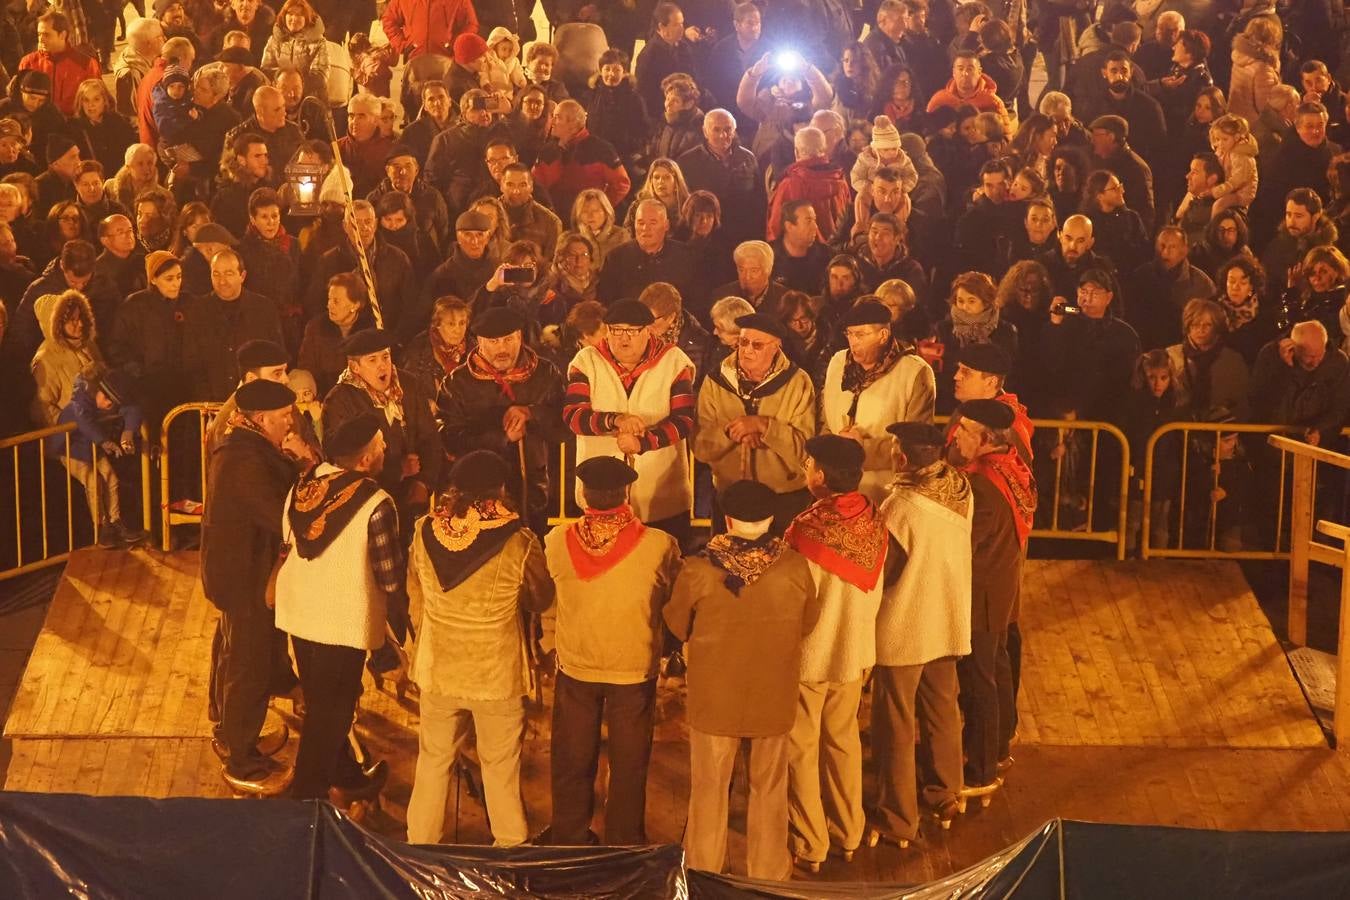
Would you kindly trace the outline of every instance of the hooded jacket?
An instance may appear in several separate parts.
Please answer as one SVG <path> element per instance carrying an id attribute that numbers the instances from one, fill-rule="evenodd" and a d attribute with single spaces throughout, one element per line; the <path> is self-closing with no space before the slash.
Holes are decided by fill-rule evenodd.
<path id="1" fill-rule="evenodd" d="M 484 58 L 484 64 L 479 74 L 482 86 L 485 90 L 506 92 L 513 95 L 517 89 L 525 87 L 526 80 L 520 60 L 520 43 L 516 36 L 507 28 L 499 26 L 493 29 L 487 38 L 488 51 Z M 497 47 L 505 42 L 511 46 L 511 55 L 504 60 L 497 54 Z"/>
<path id="2" fill-rule="evenodd" d="M 325 79 L 329 69 L 328 53 L 323 20 L 317 14 L 299 33 L 289 32 L 279 18 L 276 22 L 262 54 L 261 68 L 265 71 L 274 74 L 282 68 L 292 68 L 304 75 Z"/>
<path id="3" fill-rule="evenodd" d="M 1280 82 L 1278 49 L 1258 44 L 1245 35 L 1240 34 L 1234 39 L 1232 54 L 1232 71 L 1229 93 L 1229 113 L 1242 116 L 1253 123 L 1267 107 L 1267 102 L 1271 92 Z"/>
<path id="4" fill-rule="evenodd" d="M 949 80 L 945 87 L 933 94 L 926 111 L 930 113 L 941 107 L 957 108 L 963 105 L 971 105 L 981 112 L 993 112 L 1001 116 L 1007 116 L 1006 108 L 997 95 L 997 87 L 995 82 L 988 74 L 981 74 L 975 91 L 971 96 L 963 97 L 957 93 L 954 79 Z"/>
<path id="5" fill-rule="evenodd" d="M 381 17 L 381 23 L 392 47 L 401 55 L 411 58 L 429 52 L 451 56 L 454 39 L 461 33 L 478 33 L 479 22 L 473 3 L 468 0 L 390 0 Z"/>
<path id="6" fill-rule="evenodd" d="M 126 401 L 109 411 L 99 410 L 96 400 L 96 393 L 82 375 L 77 375 L 73 384 L 71 399 L 58 415 L 58 424 L 76 423 L 76 430 L 70 435 L 68 453 L 69 458 L 88 464 L 92 462 L 92 446 L 108 440 L 117 440 L 123 432 L 138 432 L 143 420 L 140 407 Z M 46 444 L 47 450 L 54 455 L 67 456 L 66 440 L 62 433 L 47 437 Z"/>
<path id="7" fill-rule="evenodd" d="M 34 308 L 45 338 L 32 359 L 32 371 L 37 390 L 32 409 L 33 419 L 41 428 L 56 425 L 62 411 L 71 400 L 75 379 L 86 366 L 102 360 L 97 345 L 97 331 L 91 305 L 82 294 L 45 294 L 37 300 Z M 84 337 L 79 345 L 72 344 L 59 327 L 73 304 L 84 318 Z"/>

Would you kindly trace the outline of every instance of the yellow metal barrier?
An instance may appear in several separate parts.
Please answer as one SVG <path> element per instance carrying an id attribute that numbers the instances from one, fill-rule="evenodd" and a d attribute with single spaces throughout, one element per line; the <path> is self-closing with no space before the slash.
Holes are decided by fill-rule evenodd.
<path id="1" fill-rule="evenodd" d="M 173 510 L 174 500 L 171 496 L 171 476 L 170 427 L 179 416 L 190 413 L 197 415 L 198 436 L 200 447 L 199 460 L 201 495 L 204 504 L 206 493 L 207 469 L 209 461 L 207 447 L 210 424 L 221 407 L 221 403 L 185 403 L 170 409 L 163 418 L 160 435 L 160 460 L 162 548 L 166 553 L 172 549 L 172 527 L 176 525 L 199 524 L 202 517 L 200 512 Z"/>
<path id="2" fill-rule="evenodd" d="M 1145 467 L 1143 476 L 1140 547 L 1142 558 L 1283 560 L 1291 558 L 1287 537 L 1291 520 L 1305 504 L 1310 511 L 1316 488 L 1316 465 L 1310 465 L 1305 481 L 1297 479 L 1291 489 L 1285 488 L 1289 469 L 1287 441 L 1271 442 L 1280 453 L 1277 503 L 1274 510 L 1275 524 L 1271 546 L 1259 548 L 1224 549 L 1217 546 L 1218 502 L 1207 489 L 1202 494 L 1209 508 L 1205 518 L 1205 534 L 1199 546 L 1188 546 L 1186 508 L 1189 500 L 1187 486 L 1193 465 L 1206 465 L 1210 471 L 1207 475 L 1211 489 L 1219 487 L 1216 466 L 1222 459 L 1218 434 L 1250 434 L 1273 435 L 1302 433 L 1303 428 L 1265 424 L 1209 423 L 1183 421 L 1163 425 L 1150 436 L 1145 452 Z M 1161 441 L 1172 434 L 1180 434 L 1179 489 L 1172 498 L 1178 506 L 1170 518 L 1178 523 L 1177 534 L 1169 539 L 1167 547 L 1154 547 L 1149 540 L 1153 511 L 1155 481 L 1160 464 L 1156 450 Z M 1192 437 L 1195 433 L 1212 435 L 1204 457 L 1194 451 Z M 1253 484 L 1260 484 L 1259 473 L 1253 473 Z"/>
<path id="3" fill-rule="evenodd" d="M 67 472 L 65 496 L 65 542 L 63 551 L 54 553 L 48 519 L 47 469 L 49 458 L 59 465 L 70 453 L 71 435 L 78 429 L 74 422 L 0 439 L 0 455 L 8 451 L 13 481 L 15 565 L 0 571 L 0 581 L 64 562 L 75 549 L 74 488 L 73 477 Z M 25 516 L 23 486 L 32 475 L 31 471 L 25 475 L 25 448 L 31 448 L 36 457 L 37 481 L 39 500 L 37 519 L 41 535 L 41 553 L 34 559 L 26 560 L 24 534 L 25 520 L 31 528 L 33 516 Z M 151 475 L 148 431 L 143 424 L 139 434 L 139 454 L 141 469 L 141 499 L 143 527 L 148 530 L 152 524 L 150 491 Z M 94 495 L 85 499 L 91 514 L 94 542 L 98 539 L 99 522 L 98 479 L 93 479 Z M 62 436 L 63 450 L 62 454 L 49 454 L 43 446 L 47 439 L 56 435 Z M 98 445 L 91 447 L 91 465 L 97 470 L 100 452 Z"/>

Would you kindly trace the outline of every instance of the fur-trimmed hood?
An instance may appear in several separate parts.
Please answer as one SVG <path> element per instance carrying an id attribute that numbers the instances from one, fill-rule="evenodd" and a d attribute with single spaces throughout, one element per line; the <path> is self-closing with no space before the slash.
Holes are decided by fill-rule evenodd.
<path id="1" fill-rule="evenodd" d="M 46 340 L 68 347 L 67 342 L 59 326 L 72 306 L 77 306 L 84 320 L 85 334 L 83 346 L 87 346 L 95 342 L 97 338 L 94 315 L 89 301 L 82 293 L 72 290 L 58 294 L 47 294 L 38 298 L 34 305 L 34 311 Z"/>

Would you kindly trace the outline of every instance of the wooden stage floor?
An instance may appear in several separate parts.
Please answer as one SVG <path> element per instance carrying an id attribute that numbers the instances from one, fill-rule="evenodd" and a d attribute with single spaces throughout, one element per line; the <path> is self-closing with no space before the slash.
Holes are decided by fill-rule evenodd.
<path id="1" fill-rule="evenodd" d="M 915 849 L 862 851 L 851 866 L 832 858 L 819 878 L 921 882 L 961 868 L 1019 839 L 1050 817 L 1227 829 L 1348 830 L 1350 822 L 1350 759 L 1329 749 L 1274 635 L 1235 563 L 1034 561 L 1027 566 L 1022 615 L 1024 642 L 1020 733 L 1007 786 L 988 809 L 971 811 L 948 832 L 928 829 Z M 5 789 L 155 796 L 229 796 L 209 741 L 205 694 L 214 611 L 201 595 L 195 553 L 86 551 L 74 554 L 54 598 L 11 707 L 4 735 L 13 743 Z M 399 700 L 367 683 L 357 726 L 373 752 L 390 760 L 393 770 L 383 809 L 366 823 L 375 830 L 400 839 L 416 751 L 416 699 Z M 663 682 L 649 793 L 649 831 L 653 841 L 678 841 L 684 824 L 688 768 L 680 684 Z M 530 715 L 524 766 L 525 793 L 532 827 L 543 827 L 548 817 L 548 714 L 541 708 Z M 489 841 L 482 810 L 464 790 L 448 811 L 446 841 Z M 733 809 L 732 860 L 739 859 L 745 790 L 739 774 Z M 286 720 L 289 703 L 269 715 Z"/>

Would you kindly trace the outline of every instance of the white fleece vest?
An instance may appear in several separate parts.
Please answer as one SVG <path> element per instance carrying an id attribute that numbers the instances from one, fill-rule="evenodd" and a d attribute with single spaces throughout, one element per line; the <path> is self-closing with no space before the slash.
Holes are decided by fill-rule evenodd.
<path id="1" fill-rule="evenodd" d="M 306 561 L 293 549 L 282 564 L 277 579 L 275 613 L 276 627 L 294 636 L 318 643 L 370 650 L 379 648 L 385 640 L 387 597 L 376 581 L 369 561 L 368 530 L 370 518 L 380 503 L 391 498 L 384 490 L 378 490 L 356 513 L 335 540 L 315 558 Z M 292 544 L 292 532 L 289 517 L 294 491 L 288 494 L 282 521 L 282 541 Z M 316 474 L 327 474 L 334 467 L 323 463 Z"/>
<path id="2" fill-rule="evenodd" d="M 638 377 L 630 394 L 624 390 L 622 381 L 612 365 L 594 347 L 583 347 L 570 363 L 585 375 L 590 385 L 591 405 L 596 412 L 613 412 L 637 415 L 650 427 L 670 415 L 670 387 L 682 370 L 693 366 L 686 354 L 678 348 L 669 348 L 656 364 Z M 689 510 L 692 502 L 687 441 L 682 439 L 671 445 L 635 455 L 632 464 L 639 477 L 631 487 L 630 502 L 636 516 L 643 522 L 662 520 Z M 600 456 L 624 458 L 615 437 L 578 435 L 576 439 L 576 461 L 578 465 L 588 459 Z M 579 481 L 576 486 L 576 503 L 584 507 Z"/>

